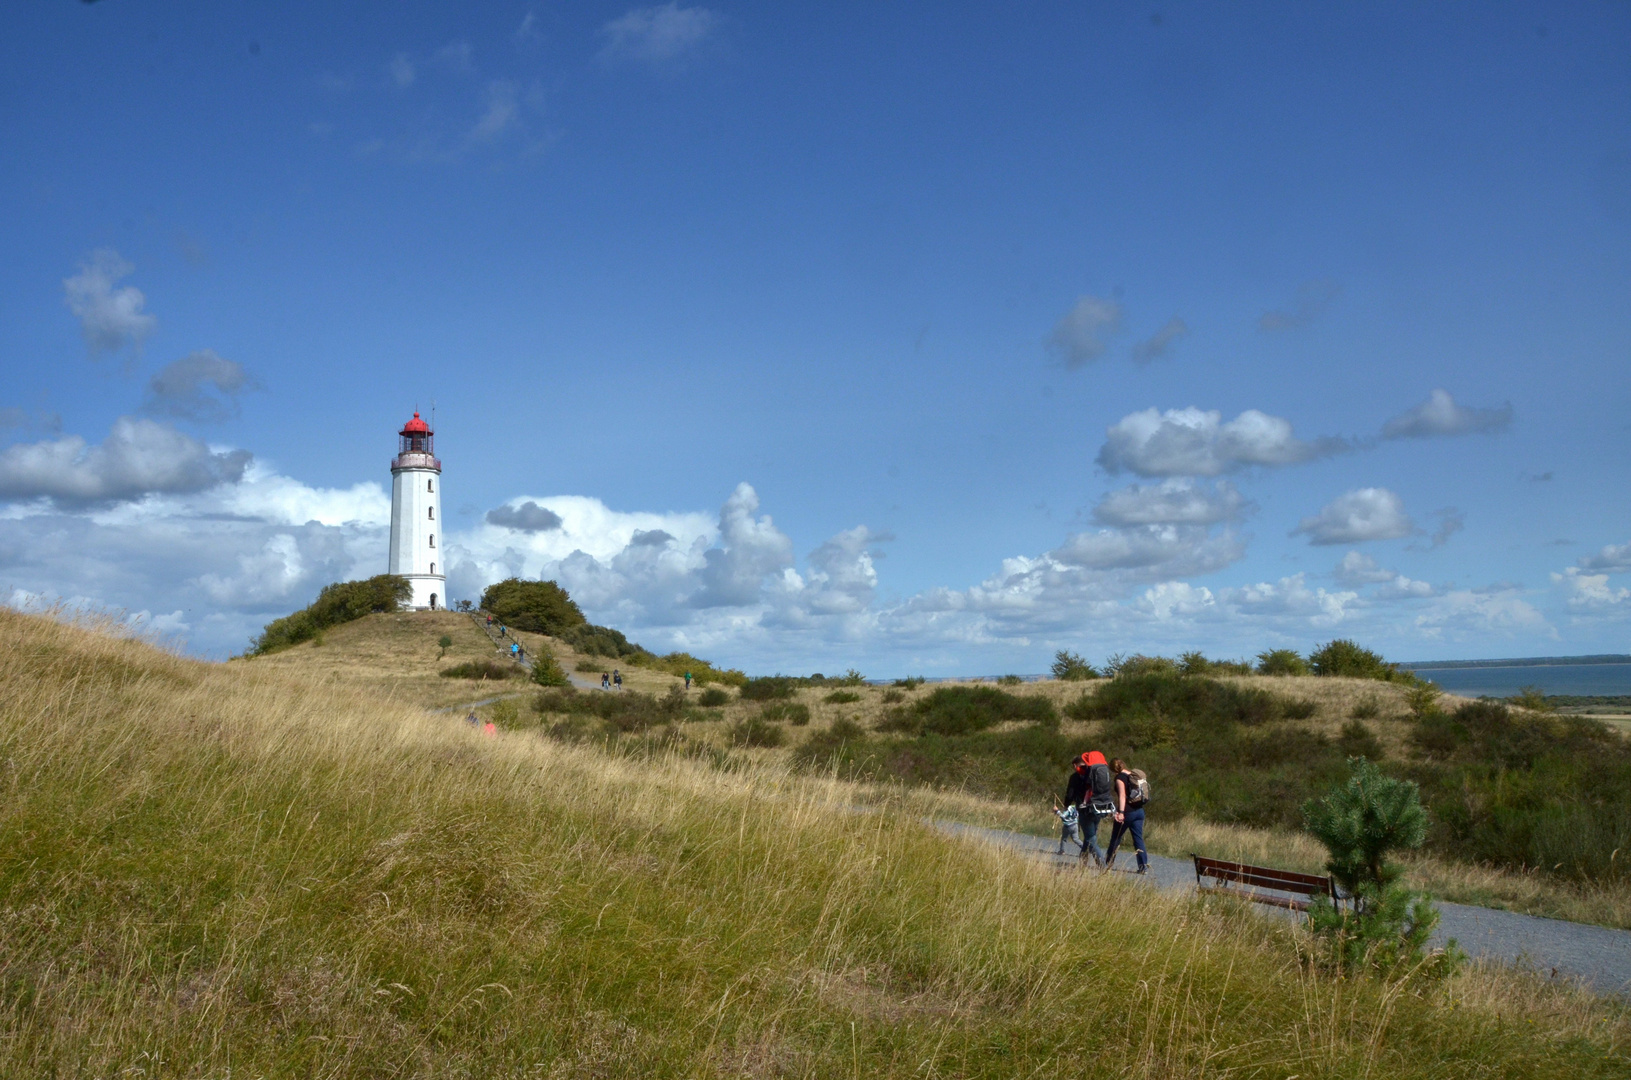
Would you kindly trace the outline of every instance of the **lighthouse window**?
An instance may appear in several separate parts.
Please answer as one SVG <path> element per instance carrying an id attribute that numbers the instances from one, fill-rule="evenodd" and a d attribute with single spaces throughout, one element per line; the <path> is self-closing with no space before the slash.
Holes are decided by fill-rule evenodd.
<path id="1" fill-rule="evenodd" d="M 430 507 L 428 510 L 428 516 L 430 520 L 434 520 L 434 507 Z"/>
<path id="2" fill-rule="evenodd" d="M 431 548 L 435 548 L 435 539 L 434 534 L 429 534 L 429 542 L 428 546 Z"/>
<path id="3" fill-rule="evenodd" d="M 427 480 L 427 491 L 434 493 L 434 479 L 431 480 Z"/>
<path id="4" fill-rule="evenodd" d="M 436 575 L 436 565 L 433 561 L 430 565 L 429 571 L 431 575 Z"/>

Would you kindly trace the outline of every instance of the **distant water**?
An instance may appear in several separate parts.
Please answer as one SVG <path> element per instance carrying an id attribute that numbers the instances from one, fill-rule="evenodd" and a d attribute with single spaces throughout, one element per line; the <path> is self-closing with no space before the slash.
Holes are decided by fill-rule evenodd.
<path id="1" fill-rule="evenodd" d="M 1522 686 L 1540 686 L 1547 695 L 1631 695 L 1631 664 L 1591 664 L 1587 665 L 1539 665 L 1421 669 L 1418 674 L 1448 692 L 1473 697 L 1482 695 L 1501 697 L 1515 695 Z"/>

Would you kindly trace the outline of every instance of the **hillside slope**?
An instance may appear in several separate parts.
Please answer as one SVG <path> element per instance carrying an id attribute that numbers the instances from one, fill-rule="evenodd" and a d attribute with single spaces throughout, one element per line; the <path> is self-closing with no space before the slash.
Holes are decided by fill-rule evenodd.
<path id="1" fill-rule="evenodd" d="M 489 737 L 323 672 L 270 664 L 202 665 L 135 643 L 0 609 L 0 1076 L 1015 1076 L 1080 1071 L 1129 1076 L 1621 1076 L 1630 1065 L 1631 1024 L 1623 1010 L 1517 975 L 1478 971 L 1398 995 L 1366 981 L 1338 982 L 1301 965 L 1289 925 L 1217 905 L 1166 900 L 1113 880 L 1055 874 L 1006 854 L 936 835 L 907 813 L 850 811 L 846 786 L 746 765 L 723 770 L 676 758 L 620 758 L 523 734 Z"/>

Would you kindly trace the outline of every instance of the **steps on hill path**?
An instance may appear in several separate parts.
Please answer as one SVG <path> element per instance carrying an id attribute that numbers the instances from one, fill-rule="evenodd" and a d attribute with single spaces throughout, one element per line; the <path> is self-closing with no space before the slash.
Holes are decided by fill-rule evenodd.
<path id="1" fill-rule="evenodd" d="M 1631 998 L 1631 931 L 1622 930 L 1439 901 L 1441 919 L 1432 941 L 1437 946 L 1454 937 L 1469 956 L 1528 966 L 1545 975 L 1576 980 L 1598 993 Z M 1064 868 L 1075 869 L 1082 866 L 1074 844 L 1067 845 L 1067 855 L 1057 857 L 1058 838 L 1046 838 L 937 820 L 932 824 L 951 834 L 1015 848 Z M 1151 854 L 1148 875 L 1113 872 L 1132 887 L 1150 887 L 1177 892 L 1194 890 L 1196 884 L 1192 862 Z M 1131 850 L 1118 852 L 1118 863 L 1131 869 L 1136 865 Z M 1283 916 L 1294 914 L 1265 906 L 1265 912 Z"/>
<path id="2" fill-rule="evenodd" d="M 496 649 L 506 656 L 510 655 L 509 646 L 505 639 L 500 636 L 494 627 L 487 625 L 485 621 L 487 613 L 478 609 L 469 612 L 476 626 L 492 641 Z M 577 689 L 600 689 L 597 683 L 593 683 L 568 672 L 568 679 Z M 519 661 L 522 666 L 531 673 L 533 667 L 533 659 L 523 649 Z"/>

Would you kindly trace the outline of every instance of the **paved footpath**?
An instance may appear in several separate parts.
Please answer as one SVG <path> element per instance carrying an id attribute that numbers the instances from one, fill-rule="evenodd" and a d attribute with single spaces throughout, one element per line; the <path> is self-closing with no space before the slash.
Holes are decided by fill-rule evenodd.
<path id="1" fill-rule="evenodd" d="M 1474 906 L 1438 902 L 1442 918 L 1433 938 L 1438 945 L 1453 937 L 1469 956 L 1530 965 L 1542 974 L 1577 979 L 1599 993 L 1631 997 L 1631 932 Z M 1058 840 L 937 820 L 934 825 L 952 834 L 966 836 L 1025 851 L 1065 868 L 1080 868 L 1080 860 L 1073 854 L 1057 857 Z M 1148 875 L 1115 874 L 1135 887 L 1154 887 L 1170 891 L 1187 891 L 1196 888 L 1192 862 L 1151 854 Z M 1131 851 L 1118 853 L 1118 863 L 1125 859 L 1132 866 Z M 1278 913 L 1278 909 L 1263 907 L 1265 912 Z M 1066 849 L 1074 853 L 1074 843 Z"/>

